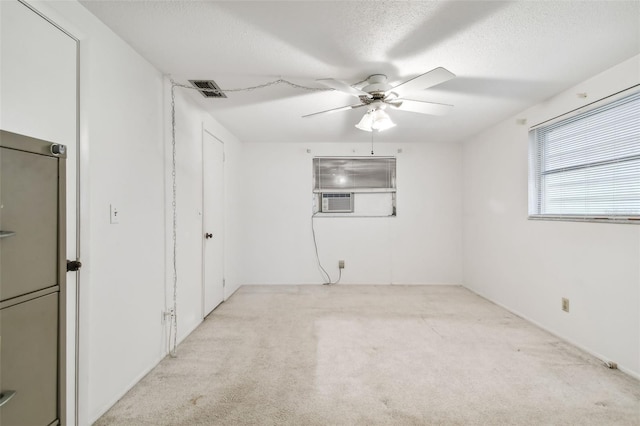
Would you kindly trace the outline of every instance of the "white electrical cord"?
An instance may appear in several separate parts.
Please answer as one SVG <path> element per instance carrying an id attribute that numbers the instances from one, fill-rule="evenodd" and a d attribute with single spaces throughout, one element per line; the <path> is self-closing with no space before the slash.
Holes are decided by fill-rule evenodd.
<path id="1" fill-rule="evenodd" d="M 339 283 L 341 278 L 342 268 L 339 268 L 339 275 L 336 281 L 333 283 L 329 274 L 322 265 L 320 260 L 315 232 L 314 223 L 315 214 L 312 214 L 311 219 L 311 224 L 312 234 L 315 251 L 317 263 L 320 270 L 323 276 L 323 281 L 324 279 L 323 285 L 333 285 Z"/>
<path id="2" fill-rule="evenodd" d="M 171 123 L 172 169 L 171 173 L 172 179 L 172 247 L 173 293 L 172 308 L 164 315 L 170 319 L 168 338 L 168 352 L 171 357 L 177 357 L 177 289 L 178 279 L 177 256 L 177 170 L 176 127 L 175 90 L 176 87 L 195 90 L 214 92 L 219 92 L 213 89 L 202 89 L 178 83 L 170 78 L 171 86 Z M 227 92 L 250 91 L 267 87 L 279 84 L 285 84 L 295 88 L 311 91 L 319 91 L 332 90 L 334 89 L 315 88 L 299 85 L 283 79 L 278 79 L 267 83 L 255 86 L 243 88 L 227 89 L 221 90 Z"/>
<path id="3" fill-rule="evenodd" d="M 176 146 L 176 122 L 175 99 L 175 88 L 178 87 L 187 89 L 218 93 L 220 92 L 231 92 L 250 91 L 269 87 L 275 85 L 284 84 L 294 88 L 311 91 L 326 91 L 335 89 L 323 88 L 317 88 L 300 85 L 281 78 L 260 85 L 242 88 L 220 89 L 220 91 L 213 89 L 203 89 L 183 84 L 177 83 L 170 77 L 171 87 L 171 103 L 172 167 L 172 241 L 173 245 L 172 249 L 173 263 L 173 307 L 165 316 L 169 316 L 171 320 L 168 338 L 168 350 L 171 357 L 177 357 L 177 285 L 178 281 L 177 260 L 177 173 L 176 157 L 177 155 Z M 316 256 L 320 268 L 323 272 L 327 282 L 323 284 L 334 284 L 338 283 L 341 277 L 341 270 L 337 281 L 332 283 L 329 275 L 320 263 L 313 227 L 313 217 L 312 219 L 312 228 L 316 250 Z"/>
<path id="4" fill-rule="evenodd" d="M 284 79 L 280 78 L 263 84 L 241 88 L 226 88 L 228 89 L 220 88 L 219 90 L 210 88 L 200 88 L 184 84 L 176 83 L 171 79 L 173 87 L 178 87 L 206 92 L 212 92 L 216 94 L 220 94 L 226 92 L 233 92 L 252 91 L 257 89 L 261 89 L 280 84 L 284 84 L 294 88 L 310 91 L 332 91 L 337 90 L 332 88 L 321 88 L 305 86 Z M 362 83 L 366 82 L 370 76 L 365 79 L 351 85 L 351 87 L 355 87 Z"/>
<path id="5" fill-rule="evenodd" d="M 178 280 L 177 267 L 177 188 L 176 143 L 175 91 L 176 83 L 171 79 L 171 111 L 172 133 L 172 224 L 173 261 L 173 308 L 170 314 L 171 324 L 170 324 L 168 340 L 170 357 L 177 357 L 177 284 Z"/>
<path id="6" fill-rule="evenodd" d="M 252 91 L 258 89 L 266 88 L 274 85 L 283 84 L 287 85 L 294 88 L 310 91 L 325 91 L 336 90 L 329 88 L 318 88 L 305 86 L 294 83 L 284 79 L 280 78 L 263 84 L 242 88 L 238 88 L 222 89 L 218 90 L 214 89 L 200 88 L 184 84 L 174 83 L 172 84 L 175 86 L 188 89 L 201 91 L 208 92 L 212 92 L 218 94 L 226 92 L 231 92 Z"/>

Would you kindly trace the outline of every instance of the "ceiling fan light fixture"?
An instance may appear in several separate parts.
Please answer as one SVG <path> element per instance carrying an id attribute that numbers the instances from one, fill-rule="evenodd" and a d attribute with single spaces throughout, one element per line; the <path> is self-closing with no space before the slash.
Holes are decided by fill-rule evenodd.
<path id="1" fill-rule="evenodd" d="M 396 126 L 386 112 L 382 108 L 378 108 L 369 111 L 363 116 L 359 123 L 354 126 L 359 129 L 370 132 L 374 130 L 380 132 Z"/>
<path id="2" fill-rule="evenodd" d="M 371 112 L 370 111 L 366 113 L 365 113 L 359 123 L 355 125 L 355 127 L 361 130 L 371 132 L 372 130 L 372 121 Z"/>
<path id="3" fill-rule="evenodd" d="M 396 126 L 396 125 L 385 111 L 381 109 L 377 109 L 372 112 L 372 119 L 371 128 L 380 132 Z"/>

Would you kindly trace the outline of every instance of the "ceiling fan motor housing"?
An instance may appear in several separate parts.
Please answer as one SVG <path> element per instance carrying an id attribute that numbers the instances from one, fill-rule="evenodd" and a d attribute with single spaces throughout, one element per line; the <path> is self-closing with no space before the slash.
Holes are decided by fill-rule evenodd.
<path id="1" fill-rule="evenodd" d="M 362 88 L 362 90 L 369 93 L 374 96 L 378 95 L 380 98 L 384 97 L 384 93 L 392 88 L 387 82 L 387 76 L 382 74 L 374 74 L 367 78 L 368 85 Z"/>

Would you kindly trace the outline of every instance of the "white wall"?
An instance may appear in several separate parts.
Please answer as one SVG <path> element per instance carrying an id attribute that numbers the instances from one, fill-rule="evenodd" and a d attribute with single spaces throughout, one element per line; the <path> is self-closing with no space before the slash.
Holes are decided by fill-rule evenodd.
<path id="1" fill-rule="evenodd" d="M 83 204 L 81 215 L 82 255 L 80 328 L 81 332 L 81 353 L 80 424 L 87 424 L 94 420 L 161 359 L 165 351 L 161 343 L 163 335 L 160 313 L 164 305 L 164 210 L 165 206 L 164 187 L 163 81 L 161 74 L 83 8 L 73 1 L 49 4 L 80 40 L 80 101 Z M 120 214 L 120 224 L 112 225 L 109 221 L 110 204 L 117 206 Z"/>
<path id="2" fill-rule="evenodd" d="M 461 284 L 461 177 L 460 144 L 429 143 L 419 144 L 381 143 L 375 146 L 375 155 L 397 155 L 397 217 L 355 218 L 314 218 L 321 261 L 335 281 L 339 259 L 346 260 L 341 283 L 362 284 Z M 346 143 L 321 143 L 304 145 L 281 143 L 245 143 L 243 159 L 244 180 L 243 189 L 244 257 L 241 281 L 246 284 L 318 284 L 323 281 L 316 265 L 311 229 L 312 197 L 312 157 L 317 156 L 370 156 L 370 144 Z"/>
<path id="3" fill-rule="evenodd" d="M 553 98 L 491 128 L 465 142 L 463 146 L 464 240 L 464 285 L 476 292 L 604 359 L 617 362 L 621 369 L 640 377 L 640 227 L 632 225 L 542 221 L 527 220 L 528 161 L 527 157 L 528 127 L 633 85 L 640 83 L 640 58 L 635 57 Z M 561 310 L 561 297 L 570 298 L 570 314 Z M 528 125 L 518 125 L 516 119 L 528 119 Z M 577 93 L 588 93 L 587 99 L 579 98 Z"/>
<path id="4" fill-rule="evenodd" d="M 177 268 L 178 278 L 177 301 L 178 327 L 177 339 L 179 343 L 202 322 L 202 244 L 204 232 L 202 225 L 203 206 L 202 201 L 203 182 L 202 169 L 202 133 L 204 128 L 223 142 L 225 155 L 225 273 L 226 277 L 225 300 L 240 286 L 237 263 L 240 253 L 239 235 L 241 226 L 237 212 L 241 180 L 239 163 L 242 147 L 239 141 L 213 118 L 202 111 L 194 101 L 188 89 L 178 87 L 174 88 L 176 109 L 176 135 L 177 241 Z M 168 78 L 165 82 L 166 110 L 165 128 L 167 137 L 166 149 L 167 171 L 165 176 L 167 204 L 166 215 L 166 245 L 167 307 L 173 306 L 173 212 L 171 204 L 173 193 L 173 183 L 171 178 L 172 158 L 171 121 L 171 84 Z"/>
<path id="5" fill-rule="evenodd" d="M 167 227 L 171 210 L 170 189 L 167 185 L 170 168 L 169 100 L 166 80 L 160 73 L 77 2 L 32 2 L 34 6 L 80 40 L 80 92 L 81 236 L 83 268 L 81 275 L 79 424 L 91 424 L 167 354 L 167 323 L 162 324 L 161 314 L 172 302 L 166 299 L 172 284 L 168 264 L 173 260 L 166 243 L 171 239 Z M 191 217 L 195 206 L 201 206 L 201 192 L 194 193 L 192 185 L 201 185 L 201 132 L 203 125 L 225 141 L 227 188 L 230 194 L 226 212 L 229 219 L 226 262 L 229 270 L 226 292 L 227 298 L 239 285 L 235 256 L 240 251 L 236 234 L 240 228 L 237 222 L 238 163 L 241 150 L 239 142 L 216 122 L 180 95 L 177 104 L 179 132 L 178 148 L 180 196 L 179 321 L 180 340 L 201 321 L 200 283 L 199 268 L 192 272 L 188 257 L 200 259 L 201 237 L 198 217 Z M 56 126 L 60 100 L 55 98 L 38 105 L 45 110 L 55 112 L 41 117 L 41 127 Z M 120 224 L 109 224 L 109 204 L 116 205 L 120 213 Z M 3 72 L 21 73 L 16 64 L 3 64 Z M 51 66 L 39 68 L 48 70 L 64 59 L 59 55 L 50 58 Z M 57 78 L 53 75 L 52 87 L 64 90 Z"/>
<path id="6" fill-rule="evenodd" d="M 16 1 L 0 2 L 1 25 L 0 80 L 0 128 L 12 132 L 67 145 L 67 183 L 66 187 L 67 209 L 67 242 L 66 253 L 67 259 L 76 259 L 76 186 L 77 132 L 77 98 L 76 83 L 77 45 L 76 41 L 32 10 Z M 75 407 L 73 384 L 75 380 L 75 323 L 76 273 L 68 273 L 66 287 L 66 343 L 67 358 L 66 362 L 68 390 L 66 397 L 66 419 L 73 423 Z"/>

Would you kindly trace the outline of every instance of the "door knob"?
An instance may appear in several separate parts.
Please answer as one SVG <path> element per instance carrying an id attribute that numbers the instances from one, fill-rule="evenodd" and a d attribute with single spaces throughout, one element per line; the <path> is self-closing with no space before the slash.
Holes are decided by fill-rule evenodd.
<path id="1" fill-rule="evenodd" d="M 208 239 L 212 238 L 214 236 L 210 233 L 205 233 L 205 238 Z"/>
<path id="2" fill-rule="evenodd" d="M 67 260 L 67 272 L 73 272 L 77 271 L 81 268 L 82 264 L 80 261 L 76 260 L 75 261 Z"/>

